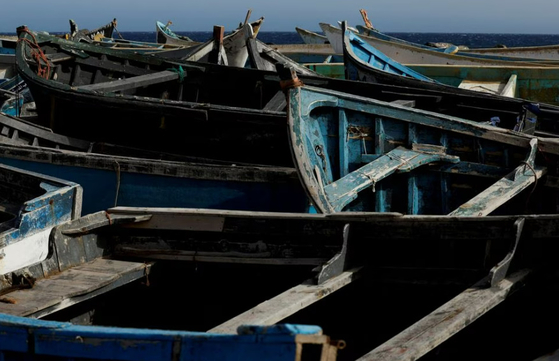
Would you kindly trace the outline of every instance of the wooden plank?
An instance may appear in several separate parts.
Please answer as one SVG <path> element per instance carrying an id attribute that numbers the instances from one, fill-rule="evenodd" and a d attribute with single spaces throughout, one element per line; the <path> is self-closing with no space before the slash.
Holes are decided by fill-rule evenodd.
<path id="1" fill-rule="evenodd" d="M 91 262 L 76 267 L 44 279 L 38 280 L 31 289 L 17 290 L 7 294 L 0 298 L 0 313 L 30 317 L 42 317 L 80 302 L 87 300 L 145 276 L 149 271 L 152 265 L 139 262 L 131 262 L 98 258 Z"/>
<path id="2" fill-rule="evenodd" d="M 292 288 L 271 299 L 266 301 L 228 321 L 207 331 L 209 333 L 231 334 L 236 332 L 238 326 L 247 324 L 252 325 L 272 325 L 280 321 L 331 294 L 359 278 L 362 268 L 356 268 L 347 271 L 319 285 L 303 283 Z M 314 281 L 308 280 L 309 283 Z"/>
<path id="3" fill-rule="evenodd" d="M 451 216 L 486 216 L 521 192 L 530 185 L 536 182 L 547 172 L 547 168 L 535 166 L 534 164 L 537 148 L 537 139 L 532 139 L 530 143 L 532 146 L 531 152 L 527 160 L 513 171 L 473 198 L 459 207 L 448 215 Z"/>
<path id="4" fill-rule="evenodd" d="M 103 57 L 99 58 L 91 57 L 85 58 L 75 57 L 74 63 L 87 66 L 97 69 L 120 73 L 129 76 L 138 76 L 143 75 L 154 72 L 154 71 L 143 68 L 128 65 L 128 66 L 119 62 L 111 61 Z"/>
<path id="5" fill-rule="evenodd" d="M 129 78 L 94 84 L 90 84 L 76 87 L 77 89 L 84 90 L 89 90 L 107 92 L 113 92 L 137 88 L 145 86 L 167 82 L 179 79 L 179 74 L 168 70 L 155 73 L 142 75 Z"/>
<path id="6" fill-rule="evenodd" d="M 0 114 L 0 124 L 23 133 L 28 134 L 39 139 L 39 144 L 41 139 L 47 140 L 61 145 L 76 148 L 82 150 L 88 150 L 92 146 L 90 142 L 77 139 L 54 133 L 50 129 L 37 126 L 26 122 L 20 119 L 15 119 L 2 114 Z M 22 144 L 19 141 L 18 144 Z"/>
<path id="7" fill-rule="evenodd" d="M 504 279 L 494 287 L 486 288 L 475 285 L 460 294 L 399 334 L 360 358 L 356 361 L 410 361 L 418 359 L 436 347 L 486 313 L 501 303 L 511 294 L 524 284 L 531 271 L 526 269 L 518 272 Z M 485 283 L 485 279 L 480 282 Z"/>
<path id="8" fill-rule="evenodd" d="M 258 51 L 258 46 L 256 43 L 256 39 L 250 37 L 247 41 L 247 48 L 249 56 L 249 60 L 252 68 L 260 70 L 271 70 L 269 65 L 262 59 L 260 54 Z"/>
<path id="9" fill-rule="evenodd" d="M 287 105 L 286 96 L 280 89 L 264 107 L 263 110 L 278 111 L 284 111 Z"/>
<path id="10" fill-rule="evenodd" d="M 411 150 L 401 147 L 396 148 L 368 164 L 363 166 L 349 174 L 324 187 L 324 192 L 328 198 L 329 203 L 328 207 L 334 212 L 340 211 L 348 204 L 356 198 L 358 193 L 392 174 L 397 171 L 402 171 L 406 172 L 422 165 L 428 164 L 432 162 L 444 161 L 454 163 L 460 162 L 458 157 L 448 155 L 441 151 L 424 151 L 420 148 L 424 145 L 413 144 L 419 150 Z"/>

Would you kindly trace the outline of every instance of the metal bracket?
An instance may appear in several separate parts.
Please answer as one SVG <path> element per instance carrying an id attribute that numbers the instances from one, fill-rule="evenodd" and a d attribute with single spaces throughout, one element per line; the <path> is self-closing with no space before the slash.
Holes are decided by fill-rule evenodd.
<path id="1" fill-rule="evenodd" d="M 348 269 L 348 243 L 350 235 L 350 224 L 348 223 L 344 225 L 343 234 L 343 238 L 342 249 L 328 261 L 324 264 L 322 266 L 317 278 L 317 284 L 321 284 L 330 279 L 334 277 L 339 275 Z"/>
<path id="2" fill-rule="evenodd" d="M 489 282 L 491 287 L 496 285 L 506 277 L 509 268 L 519 244 L 521 238 L 523 227 L 525 222 L 525 218 L 520 218 L 515 221 L 514 226 L 516 230 L 515 235 L 516 239 L 512 248 L 502 261 L 500 262 L 491 269 L 489 273 Z"/>

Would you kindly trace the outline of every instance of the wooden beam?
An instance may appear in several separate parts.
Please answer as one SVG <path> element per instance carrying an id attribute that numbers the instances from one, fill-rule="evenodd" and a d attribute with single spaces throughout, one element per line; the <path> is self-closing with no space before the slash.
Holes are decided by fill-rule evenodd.
<path id="1" fill-rule="evenodd" d="M 287 105 L 286 97 L 283 91 L 279 90 L 278 91 L 270 100 L 264 107 L 263 110 L 276 111 L 284 111 Z"/>
<path id="2" fill-rule="evenodd" d="M 373 186 L 379 181 L 396 172 L 407 172 L 420 166 L 434 162 L 444 161 L 454 163 L 459 162 L 459 157 L 447 155 L 442 149 L 431 147 L 425 149 L 427 146 L 419 144 L 414 144 L 414 149 L 411 150 L 401 147 L 396 148 L 368 164 L 348 174 L 332 183 L 325 186 L 323 190 L 327 197 L 329 203 L 328 208 L 335 212 L 341 211 L 344 207 L 356 198 L 358 193 L 367 188 Z"/>
<path id="3" fill-rule="evenodd" d="M 142 75 L 129 78 L 94 84 L 85 85 L 76 87 L 77 89 L 84 90 L 89 90 L 107 92 L 112 92 L 132 89 L 155 84 L 172 81 L 179 79 L 179 74 L 175 72 L 165 70 L 157 73 Z"/>
<path id="4" fill-rule="evenodd" d="M 361 274 L 362 268 L 356 268 L 347 271 L 319 285 L 303 283 L 292 288 L 271 299 L 266 301 L 228 321 L 207 331 L 209 333 L 218 333 L 225 334 L 236 333 L 237 327 L 245 324 L 254 325 L 272 325 L 286 318 L 331 294 L 359 278 Z M 314 282 L 314 280 L 309 280 L 308 283 Z"/>
<path id="5" fill-rule="evenodd" d="M 473 198 L 449 214 L 449 216 L 486 216 L 505 203 L 517 195 L 530 185 L 534 183 L 546 173 L 547 169 L 543 167 L 539 167 L 534 165 L 537 148 L 537 139 L 532 139 L 530 143 L 532 145 L 531 152 L 527 160 L 513 171 Z"/>
<path id="6" fill-rule="evenodd" d="M 477 319 L 498 305 L 525 283 L 527 277 L 531 274 L 531 270 L 524 269 L 504 279 L 494 287 L 486 288 L 479 288 L 477 284 L 461 293 L 457 296 L 402 332 L 357 360 L 358 361 L 408 361 L 417 360 Z M 486 283 L 484 278 L 480 283 Z"/>
<path id="7" fill-rule="evenodd" d="M 115 72 L 132 76 L 138 76 L 143 74 L 154 72 L 146 69 L 133 66 L 126 66 L 124 63 L 108 60 L 104 57 L 99 58 L 91 57 L 85 58 L 75 57 L 74 63 L 77 64 L 84 65 L 84 69 L 88 66 L 97 69 L 106 70 L 110 72 Z"/>
<path id="8" fill-rule="evenodd" d="M 258 50 L 258 46 L 255 39 L 251 37 L 251 38 L 247 39 L 247 48 L 251 67 L 260 70 L 275 70 L 271 65 L 263 60 Z"/>
<path id="9" fill-rule="evenodd" d="M 68 307 L 87 300 L 141 278 L 148 274 L 152 264 L 140 262 L 131 262 L 98 258 L 91 262 L 71 268 L 56 275 L 38 280 L 31 289 L 17 290 L 0 297 L 0 312 L 12 315 L 39 318 Z"/>

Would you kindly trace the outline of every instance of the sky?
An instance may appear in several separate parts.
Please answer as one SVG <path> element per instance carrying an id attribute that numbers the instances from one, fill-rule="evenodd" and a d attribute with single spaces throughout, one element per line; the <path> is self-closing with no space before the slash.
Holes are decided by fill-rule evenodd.
<path id="1" fill-rule="evenodd" d="M 364 23 L 358 9 L 365 9 L 372 24 L 378 29 L 385 32 L 502 33 L 533 34 L 559 34 L 559 23 L 556 15 L 559 11 L 559 1 L 555 0 L 371 0 L 367 1 L 355 0 L 334 1 L 330 0 L 245 0 L 199 0 L 195 1 L 181 0 L 97 0 L 93 1 L 73 0 L 53 0 L 45 1 L 29 0 L 25 1 L 11 1 L 3 5 L 5 12 L 9 7 L 9 16 L 5 15 L 0 23 L 0 33 L 14 33 L 17 26 L 26 25 L 34 31 L 63 32 L 69 31 L 69 19 L 73 19 L 80 29 L 93 29 L 109 23 L 114 17 L 118 20 L 118 31 L 155 31 L 155 21 L 173 21 L 171 28 L 175 31 L 212 31 L 214 25 L 224 26 L 226 31 L 234 30 L 244 20 L 248 10 L 252 10 L 250 20 L 254 21 L 262 16 L 265 20 L 260 31 L 295 31 L 295 26 L 313 31 L 319 31 L 319 22 L 334 24 L 344 19 L 352 26 Z"/>

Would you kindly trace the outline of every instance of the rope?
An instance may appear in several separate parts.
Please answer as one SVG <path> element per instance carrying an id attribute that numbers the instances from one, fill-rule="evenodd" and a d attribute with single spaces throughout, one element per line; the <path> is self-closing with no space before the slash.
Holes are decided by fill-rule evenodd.
<path id="1" fill-rule="evenodd" d="M 37 65 L 37 75 L 41 77 L 49 80 L 51 67 L 49 62 L 46 56 L 40 47 L 34 35 L 25 27 L 21 31 L 26 33 L 30 35 L 33 40 L 33 42 L 26 38 L 18 38 L 18 42 L 23 41 L 32 49 L 30 54 L 32 58 L 36 61 Z M 41 64 L 42 60 L 46 65 L 46 70 Z"/>
<path id="2" fill-rule="evenodd" d="M 531 164 L 530 164 L 526 161 L 522 161 L 521 164 L 525 164 L 533 172 L 535 180 L 534 185 L 532 188 L 532 189 L 528 195 L 525 206 L 525 213 L 528 209 L 528 204 L 531 197 L 537 187 L 538 180 L 536 171 L 535 170 L 532 166 Z"/>
<path id="3" fill-rule="evenodd" d="M 304 85 L 302 81 L 300 79 L 296 78 L 295 79 L 281 80 L 280 83 L 280 89 L 284 91 L 291 88 L 300 87 Z"/>
<path id="4" fill-rule="evenodd" d="M 171 71 L 177 73 L 178 73 L 179 77 L 179 83 L 181 83 L 183 82 L 185 77 L 186 77 L 187 73 L 182 67 L 183 66 L 179 66 L 177 70 L 177 68 L 170 68 L 166 70 Z"/>
<path id="5" fill-rule="evenodd" d="M 120 166 L 118 162 L 115 159 L 116 167 L 117 183 L 116 188 L 115 201 L 114 206 L 116 207 L 118 202 L 118 198 L 120 186 L 121 181 L 120 176 Z"/>

